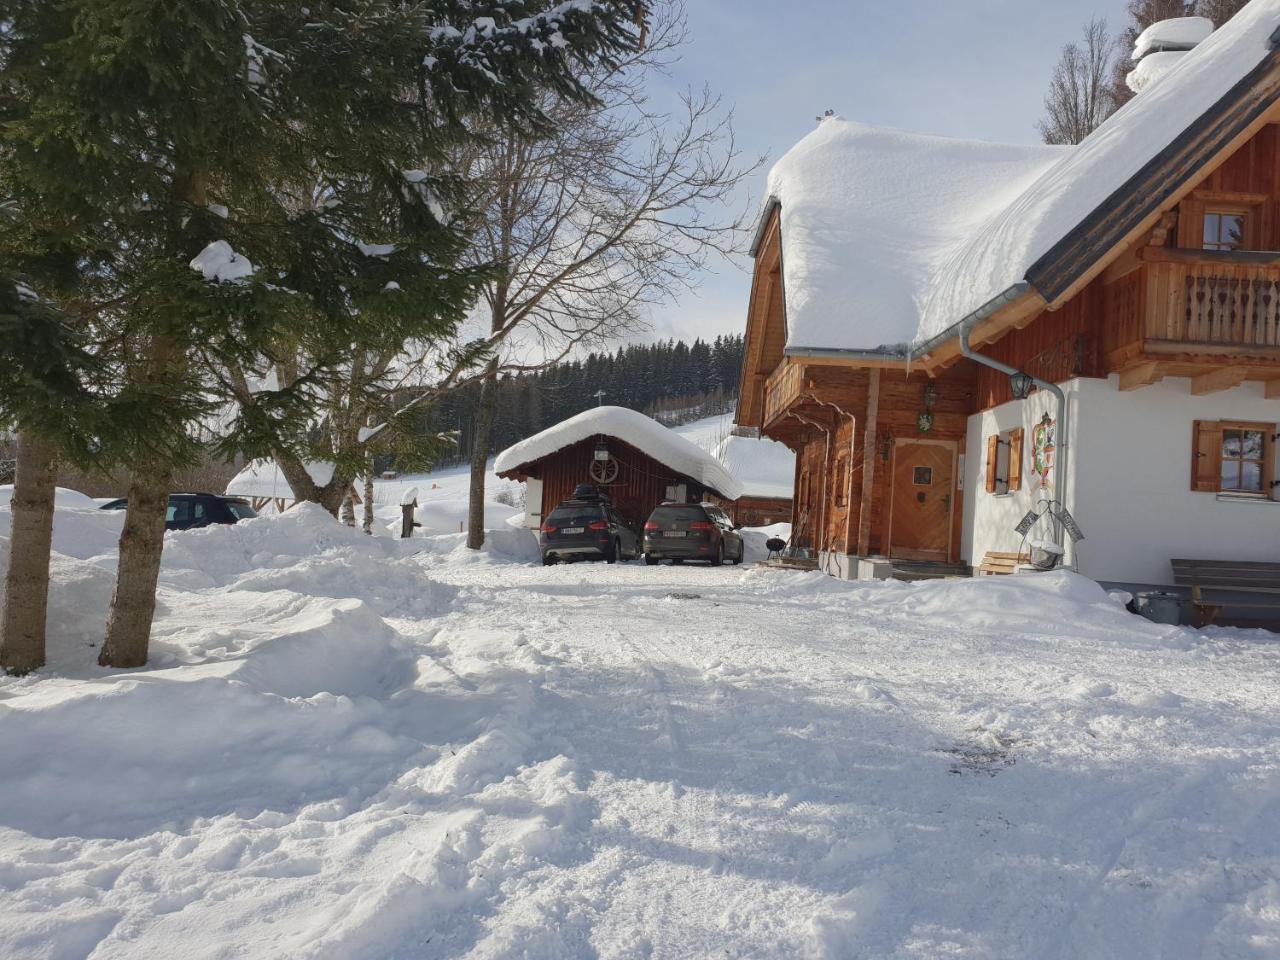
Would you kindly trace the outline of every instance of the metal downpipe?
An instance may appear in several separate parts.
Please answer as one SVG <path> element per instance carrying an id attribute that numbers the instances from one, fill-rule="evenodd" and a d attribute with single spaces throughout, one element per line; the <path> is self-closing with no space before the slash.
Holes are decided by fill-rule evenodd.
<path id="1" fill-rule="evenodd" d="M 961 321 L 958 339 L 962 355 L 969 359 L 1010 376 L 1023 371 L 977 352 L 970 345 L 969 338 L 973 328 L 978 322 L 993 314 L 1001 307 L 1030 288 L 1025 282 L 1014 286 Z M 1069 407 L 1065 392 L 1056 384 L 1031 375 L 1032 382 L 1039 388 L 1051 392 L 1057 399 L 1058 414 L 1055 456 L 1053 471 L 1055 498 L 1065 508 L 1065 480 L 1069 454 Z M 1053 528 L 1055 544 L 1065 549 L 1065 526 L 1054 517 Z"/>

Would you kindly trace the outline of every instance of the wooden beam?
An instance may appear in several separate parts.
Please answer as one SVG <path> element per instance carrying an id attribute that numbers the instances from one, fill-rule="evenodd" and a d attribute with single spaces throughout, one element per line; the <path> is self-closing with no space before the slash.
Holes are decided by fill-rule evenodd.
<path id="1" fill-rule="evenodd" d="M 1120 374 L 1119 390 L 1124 391 L 1130 391 L 1159 382 L 1163 378 L 1164 374 L 1160 364 L 1150 361 L 1123 370 Z"/>
<path id="2" fill-rule="evenodd" d="M 876 456 L 876 443 L 880 378 L 880 371 L 876 369 L 871 371 L 870 378 L 867 411 L 864 427 L 863 454 L 863 471 L 857 542 L 857 554 L 866 557 L 869 551 Z"/>
<path id="3" fill-rule="evenodd" d="M 1248 368 L 1232 366 L 1224 367 L 1201 374 L 1192 378 L 1191 385 L 1191 394 L 1198 396 L 1207 395 L 1237 386 L 1244 382 L 1248 375 Z"/>
<path id="4" fill-rule="evenodd" d="M 1280 379 L 1265 380 L 1265 395 L 1266 399 L 1280 399 Z"/>

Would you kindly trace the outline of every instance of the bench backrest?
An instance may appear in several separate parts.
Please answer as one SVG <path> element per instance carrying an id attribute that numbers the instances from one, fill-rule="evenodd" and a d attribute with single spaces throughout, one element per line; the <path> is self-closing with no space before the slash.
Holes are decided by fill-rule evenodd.
<path id="1" fill-rule="evenodd" d="M 1271 593 L 1280 594 L 1280 562 L 1171 559 L 1171 565 L 1175 582 L 1179 585 L 1246 592 Z"/>

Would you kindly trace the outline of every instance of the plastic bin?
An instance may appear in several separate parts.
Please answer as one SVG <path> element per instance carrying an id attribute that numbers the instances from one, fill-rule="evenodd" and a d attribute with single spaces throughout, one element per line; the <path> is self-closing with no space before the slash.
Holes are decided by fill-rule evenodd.
<path id="1" fill-rule="evenodd" d="M 1181 622 L 1182 597 L 1178 594 L 1166 591 L 1143 591 L 1135 593 L 1134 608 L 1138 614 L 1155 623 L 1176 625 Z"/>

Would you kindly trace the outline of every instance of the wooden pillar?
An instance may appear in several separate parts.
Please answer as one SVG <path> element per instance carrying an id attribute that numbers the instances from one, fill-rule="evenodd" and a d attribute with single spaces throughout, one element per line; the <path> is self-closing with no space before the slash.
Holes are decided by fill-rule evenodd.
<path id="1" fill-rule="evenodd" d="M 869 548 L 876 455 L 875 455 L 881 370 L 873 367 L 870 372 L 867 409 L 864 426 L 862 486 L 858 528 L 857 550 L 858 556 L 866 556 Z"/>

